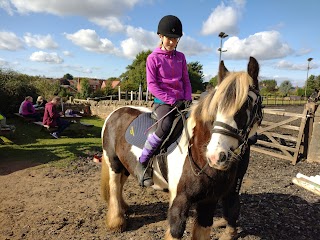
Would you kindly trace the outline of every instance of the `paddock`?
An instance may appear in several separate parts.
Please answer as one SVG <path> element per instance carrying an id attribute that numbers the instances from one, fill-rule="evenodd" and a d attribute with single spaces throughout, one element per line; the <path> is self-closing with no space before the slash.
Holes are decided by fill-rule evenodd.
<path id="1" fill-rule="evenodd" d="M 17 161 L 14 157 L 4 159 L 0 148 L 0 239 L 80 239 L 111 240 L 142 239 L 159 240 L 163 238 L 167 225 L 168 194 L 164 192 L 140 188 L 134 179 L 130 176 L 124 190 L 124 196 L 130 206 L 128 231 L 121 233 L 113 233 L 107 232 L 104 223 L 106 207 L 100 197 L 100 166 L 92 162 L 92 155 L 96 152 L 76 153 L 76 159 L 66 168 L 54 167 L 49 164 L 40 164 L 40 158 L 36 158 L 37 155 L 26 155 L 24 161 Z M 294 167 L 290 161 L 285 161 L 270 155 L 252 152 L 249 166 L 240 195 L 242 206 L 239 222 L 240 228 L 240 235 L 238 239 L 252 240 L 265 239 L 316 239 L 320 233 L 318 221 L 320 217 L 320 210 L 319 197 L 308 191 L 295 185 L 290 181 L 299 172 L 309 176 L 319 175 L 319 163 L 309 163 L 303 159 L 298 161 Z M 194 219 L 191 217 L 187 224 L 184 239 L 190 239 L 191 226 Z M 285 107 L 285 111 L 290 112 L 303 113 L 303 106 L 289 108 Z M 211 239 L 217 239 L 219 235 L 212 232 Z M 193 209 L 189 214 L 193 217 Z"/>

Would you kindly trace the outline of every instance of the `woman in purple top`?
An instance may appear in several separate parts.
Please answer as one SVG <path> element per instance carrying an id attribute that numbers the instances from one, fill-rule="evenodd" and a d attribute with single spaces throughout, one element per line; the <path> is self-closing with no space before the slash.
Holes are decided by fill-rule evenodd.
<path id="1" fill-rule="evenodd" d="M 31 96 L 27 96 L 23 102 L 22 103 L 20 107 L 19 112 L 22 116 L 30 118 L 34 118 L 36 122 L 37 121 L 41 121 L 41 117 L 39 113 L 36 112 L 34 107 L 33 104 L 33 98 Z"/>
<path id="2" fill-rule="evenodd" d="M 154 103 L 154 110 L 156 113 L 158 119 L 164 118 L 158 122 L 157 128 L 155 132 L 149 135 L 143 149 L 141 157 L 139 159 L 140 164 L 138 164 L 135 170 L 135 174 L 142 186 L 149 186 L 153 185 L 152 176 L 152 169 L 148 168 L 148 162 L 154 153 L 162 143 L 171 129 L 176 111 L 175 110 L 168 114 L 173 108 L 180 108 L 184 106 L 187 101 L 188 106 L 192 101 L 191 92 L 191 86 L 188 74 L 186 59 L 183 53 L 176 51 L 179 40 L 183 34 L 181 21 L 175 16 L 169 15 L 164 17 L 159 21 L 157 34 L 159 35 L 161 42 L 160 46 L 153 51 L 147 58 L 146 67 L 147 82 L 148 88 L 151 93 L 155 98 Z M 168 115 L 164 117 L 167 113 Z"/>

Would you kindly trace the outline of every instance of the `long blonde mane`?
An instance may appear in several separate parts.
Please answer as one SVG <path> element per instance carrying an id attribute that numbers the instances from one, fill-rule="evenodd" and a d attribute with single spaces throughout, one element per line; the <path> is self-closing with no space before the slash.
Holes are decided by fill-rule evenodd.
<path id="1" fill-rule="evenodd" d="M 227 116 L 233 116 L 242 106 L 246 100 L 248 95 L 249 87 L 253 85 L 253 81 L 247 72 L 232 72 L 228 73 L 227 77 L 221 82 L 216 90 L 210 93 L 202 100 L 195 107 L 192 111 L 191 117 L 195 119 L 199 119 L 205 122 L 213 121 L 217 111 Z"/>

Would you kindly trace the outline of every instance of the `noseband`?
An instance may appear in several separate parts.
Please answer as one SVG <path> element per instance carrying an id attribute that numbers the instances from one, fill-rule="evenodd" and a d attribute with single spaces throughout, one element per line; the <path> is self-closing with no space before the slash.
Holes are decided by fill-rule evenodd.
<path id="1" fill-rule="evenodd" d="M 263 115 L 262 110 L 262 99 L 259 92 L 255 89 L 251 87 L 249 87 L 249 91 L 251 91 L 256 94 L 257 98 L 255 102 L 254 103 L 253 108 L 250 114 L 250 120 L 243 130 L 239 130 L 223 122 L 217 121 L 214 122 L 213 126 L 212 133 L 216 133 L 232 137 L 238 140 L 239 142 L 239 146 L 232 152 L 236 154 L 237 155 L 244 154 L 244 153 L 247 148 L 248 137 L 253 127 L 256 122 L 261 123 Z M 248 96 L 249 100 L 253 100 L 251 96 Z M 216 128 L 214 127 L 219 127 L 221 128 Z"/>

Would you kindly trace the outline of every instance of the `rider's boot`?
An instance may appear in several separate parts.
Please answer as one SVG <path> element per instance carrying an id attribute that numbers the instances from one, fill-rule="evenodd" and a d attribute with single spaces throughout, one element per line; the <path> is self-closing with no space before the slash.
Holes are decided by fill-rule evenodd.
<path id="1" fill-rule="evenodd" d="M 153 185 L 152 172 L 152 168 L 148 166 L 148 163 L 150 159 L 154 153 L 156 151 L 163 141 L 163 140 L 158 137 L 155 133 L 151 133 L 148 137 L 146 141 L 140 157 L 135 169 L 135 176 L 136 176 L 138 180 L 140 185 L 148 187 Z"/>

